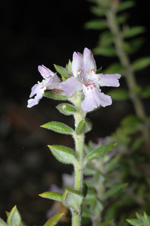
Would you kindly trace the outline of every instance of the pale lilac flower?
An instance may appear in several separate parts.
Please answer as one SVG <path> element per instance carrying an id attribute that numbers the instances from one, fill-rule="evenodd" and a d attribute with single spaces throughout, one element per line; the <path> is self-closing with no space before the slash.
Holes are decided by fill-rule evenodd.
<path id="1" fill-rule="evenodd" d="M 42 76 L 43 78 L 42 82 L 38 82 L 38 84 L 36 84 L 32 87 L 30 95 L 31 100 L 30 98 L 28 101 L 28 103 L 27 107 L 30 108 L 33 106 L 38 104 L 41 98 L 42 98 L 45 91 L 46 90 L 57 90 L 58 88 L 57 86 L 60 81 L 61 80 L 57 77 L 56 73 L 54 73 L 49 69 L 43 65 L 42 66 L 38 66 L 38 70 Z M 35 96 L 36 97 L 32 98 L 31 97 Z"/>
<path id="2" fill-rule="evenodd" d="M 104 94 L 99 87 L 100 86 L 108 86 L 117 87 L 120 85 L 118 79 L 122 76 L 119 74 L 101 74 L 103 73 L 96 74 L 97 67 L 92 53 L 88 48 L 85 48 L 83 54 L 74 52 L 73 54 L 72 69 L 72 77 L 68 78 L 67 80 L 63 82 L 58 85 L 59 87 L 63 88 L 64 91 L 66 96 L 69 97 L 76 92 L 80 91 L 82 90 L 84 94 L 85 98 L 81 104 L 82 111 L 89 112 L 100 106 L 105 107 L 112 104 L 112 100 L 110 96 Z"/>

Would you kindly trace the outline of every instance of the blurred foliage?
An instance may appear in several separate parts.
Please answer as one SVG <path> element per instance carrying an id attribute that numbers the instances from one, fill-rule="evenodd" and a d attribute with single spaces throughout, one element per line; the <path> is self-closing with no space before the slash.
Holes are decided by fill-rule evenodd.
<path id="1" fill-rule="evenodd" d="M 142 98 L 150 98 L 150 86 L 143 87 L 137 84 L 136 75 L 139 70 L 142 73 L 144 69 L 150 66 L 150 57 L 146 56 L 136 59 L 132 63 L 130 55 L 135 55 L 142 46 L 144 39 L 142 36 L 146 29 L 141 26 L 134 26 L 130 27 L 127 23 L 129 16 L 129 9 L 135 6 L 135 2 L 131 0 L 130 1 L 108 0 L 88 0 L 93 3 L 91 10 L 95 18 L 85 24 L 85 28 L 88 29 L 99 30 L 100 32 L 97 45 L 94 49 L 94 53 L 106 57 L 113 57 L 113 61 L 118 58 L 119 62 L 111 63 L 102 73 L 107 74 L 120 73 L 127 84 L 127 89 L 121 88 L 114 90 L 110 90 L 108 94 L 112 97 L 113 100 L 120 101 L 131 100 L 135 111 L 135 115 L 128 115 L 120 122 L 120 126 L 112 135 L 112 139 L 117 143 L 117 147 L 113 151 L 114 155 L 112 158 L 111 153 L 101 157 L 101 159 L 94 160 L 89 164 L 85 174 L 92 177 L 87 182 L 89 189 L 87 197 L 87 201 L 85 201 L 83 215 L 85 218 L 89 216 L 94 225 L 100 225 L 100 222 L 107 221 L 106 225 L 127 225 L 125 219 L 129 217 L 133 217 L 135 211 L 143 212 L 144 211 L 149 211 L 150 205 L 149 187 L 150 183 L 148 170 L 150 169 L 149 163 L 150 157 L 149 151 L 150 139 L 150 127 L 149 118 L 146 114 L 143 106 L 143 102 Z M 145 224 L 143 219 L 150 219 L 146 216 L 136 220 L 127 220 L 132 225 L 149 225 L 149 223 Z M 93 208 L 92 203 L 93 202 L 88 200 L 91 194 L 91 200 L 96 200 L 96 196 L 101 204 L 102 205 L 96 204 L 99 209 L 99 214 L 97 214 Z M 88 152 L 93 144 L 91 143 L 84 148 Z M 108 221 L 114 218 L 114 221 L 110 222 Z M 116 190 L 120 188 L 120 192 Z M 109 193 L 109 188 L 111 189 Z"/>

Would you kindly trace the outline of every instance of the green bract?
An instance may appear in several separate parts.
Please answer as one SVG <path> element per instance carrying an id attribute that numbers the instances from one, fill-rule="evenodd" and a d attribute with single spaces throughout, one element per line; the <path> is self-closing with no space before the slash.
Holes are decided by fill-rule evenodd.
<path id="1" fill-rule="evenodd" d="M 65 68 L 61 66 L 55 65 L 54 63 L 54 66 L 56 70 L 60 75 L 64 77 L 68 77 L 68 72 L 67 72 L 66 68 Z"/>
<path id="2" fill-rule="evenodd" d="M 92 128 L 91 122 L 87 119 L 82 119 L 84 120 L 81 120 L 77 127 L 75 131 L 77 135 L 78 134 L 79 135 L 81 133 L 85 133 L 89 132 Z"/>
<path id="3" fill-rule="evenodd" d="M 67 100 L 68 98 L 64 95 L 58 94 L 51 91 L 46 91 L 48 92 L 45 92 L 43 96 L 51 99 L 58 100 Z"/>
<path id="4" fill-rule="evenodd" d="M 64 205 L 65 206 L 69 208 L 74 212 L 77 212 L 78 214 L 80 207 L 80 206 L 84 198 L 83 195 L 82 196 L 79 192 L 72 190 L 66 190 L 63 195 L 62 200 L 62 201 Z"/>
<path id="5" fill-rule="evenodd" d="M 66 68 L 69 74 L 73 73 L 72 72 L 72 63 L 70 59 L 68 63 L 66 66 Z"/>
<path id="6" fill-rule="evenodd" d="M 76 111 L 76 109 L 73 105 L 65 103 L 61 103 L 63 104 L 56 105 L 58 106 L 56 107 L 62 114 L 67 115 L 73 115 Z"/>

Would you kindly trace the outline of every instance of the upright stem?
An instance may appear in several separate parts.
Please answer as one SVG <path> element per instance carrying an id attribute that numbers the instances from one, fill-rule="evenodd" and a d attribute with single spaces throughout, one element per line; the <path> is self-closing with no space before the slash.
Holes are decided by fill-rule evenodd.
<path id="1" fill-rule="evenodd" d="M 129 91 L 131 95 L 130 96 L 131 100 L 133 103 L 135 110 L 136 114 L 140 119 L 144 121 L 146 118 L 146 114 L 143 106 L 142 101 L 140 97 L 135 91 L 138 86 L 136 82 L 136 81 L 133 69 L 127 54 L 126 53 L 123 48 L 124 41 L 117 22 L 116 19 L 116 15 L 114 10 L 112 9 L 110 9 L 106 11 L 106 16 L 108 25 L 114 37 L 114 42 L 116 49 L 117 54 L 121 63 L 125 70 L 125 76 Z M 150 138 L 149 130 L 148 126 L 144 125 L 142 129 L 143 137 L 144 137 L 147 148 L 148 148 L 150 144 L 150 141 L 149 136 Z"/>
<path id="2" fill-rule="evenodd" d="M 84 134 L 79 134 L 81 135 L 77 135 L 75 139 L 76 151 L 76 153 L 78 161 L 80 168 L 77 168 L 76 166 L 75 171 L 75 180 L 74 189 L 77 191 L 82 192 L 83 180 L 83 154 L 84 140 L 84 136 L 85 138 Z"/>
<path id="3" fill-rule="evenodd" d="M 79 192 L 82 193 L 83 183 L 83 160 L 84 148 L 84 144 L 85 134 L 84 133 L 76 134 L 75 132 L 74 137 L 75 145 L 76 155 L 78 162 L 78 166 L 75 166 L 75 176 L 74 189 Z M 75 128 L 77 128 L 77 127 L 80 122 L 80 121 L 84 119 L 86 114 L 82 111 L 81 106 L 81 96 L 79 96 L 75 98 L 76 99 L 71 101 L 76 105 L 77 111 L 74 115 L 75 123 Z M 77 214 L 77 212 L 72 212 L 72 226 L 80 226 L 81 222 L 81 205 L 80 207 Z"/>

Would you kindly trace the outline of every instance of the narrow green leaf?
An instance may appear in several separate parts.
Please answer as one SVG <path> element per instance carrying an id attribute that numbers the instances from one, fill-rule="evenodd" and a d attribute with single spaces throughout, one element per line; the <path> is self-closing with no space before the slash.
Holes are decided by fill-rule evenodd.
<path id="1" fill-rule="evenodd" d="M 63 66 L 55 65 L 54 63 L 54 66 L 56 70 L 61 76 L 68 77 L 68 73 L 66 69 L 67 68 L 61 67 Z"/>
<path id="2" fill-rule="evenodd" d="M 67 103 L 63 103 L 56 106 L 56 107 L 62 114 L 67 115 L 72 115 L 76 112 L 76 108 L 72 105 Z"/>
<path id="3" fill-rule="evenodd" d="M 86 209 L 83 205 L 82 216 L 82 217 L 86 217 L 90 218 L 90 217 L 92 213 L 91 212 L 87 207 Z"/>
<path id="4" fill-rule="evenodd" d="M 102 69 L 102 65 L 100 68 L 96 70 L 96 74 L 97 74 L 101 73 Z"/>
<path id="5" fill-rule="evenodd" d="M 115 144 L 110 144 L 108 145 L 102 146 L 97 148 L 91 152 L 91 153 L 87 155 L 84 161 L 85 163 L 85 165 L 88 161 L 98 157 L 104 154 L 109 151 L 117 145 Z"/>
<path id="6" fill-rule="evenodd" d="M 67 100 L 68 98 L 64 95 L 60 95 L 62 94 L 55 93 L 51 91 L 47 91 L 42 95 L 45 97 L 56 100 Z"/>
<path id="7" fill-rule="evenodd" d="M 50 149 L 52 153 L 60 162 L 68 164 L 75 164 L 77 162 L 75 154 L 73 150 L 67 147 L 58 145 L 54 145 L 52 146 L 48 146 Z"/>
<path id="8" fill-rule="evenodd" d="M 85 120 L 81 120 L 77 127 L 75 131 L 77 133 L 75 134 L 80 134 L 81 133 L 84 126 Z"/>
<path id="9" fill-rule="evenodd" d="M 141 137 L 139 138 L 133 142 L 132 147 L 131 146 L 132 151 L 137 151 L 141 145 L 142 145 L 144 141 L 143 137 Z"/>
<path id="10" fill-rule="evenodd" d="M 84 198 L 83 195 L 82 196 L 79 192 L 72 190 L 66 190 L 63 195 L 62 200 L 62 201 L 64 205 L 65 206 L 69 208 L 73 211 L 77 212 L 78 214 L 80 207 L 80 206 L 82 203 Z"/>
<path id="11" fill-rule="evenodd" d="M 45 192 L 41 194 L 38 195 L 44 198 L 51 199 L 52 200 L 61 201 L 62 199 L 62 194 L 57 192 Z"/>
<path id="12" fill-rule="evenodd" d="M 136 213 L 136 215 L 138 219 L 139 220 L 143 222 L 143 218 L 142 215 L 141 215 L 138 213 Z"/>
<path id="13" fill-rule="evenodd" d="M 18 225 L 21 226 L 27 226 L 27 224 L 25 222 L 21 221 L 22 222 Z M 10 213 L 6 211 L 7 218 L 8 218 Z"/>
<path id="14" fill-rule="evenodd" d="M 141 120 L 137 117 L 134 115 L 130 115 L 126 116 L 121 122 L 121 125 L 124 126 L 130 126 L 132 127 L 140 124 L 138 123 L 141 123 Z"/>
<path id="15" fill-rule="evenodd" d="M 128 183 L 124 183 L 126 184 L 120 184 L 115 186 L 107 191 L 105 195 L 106 195 L 107 198 L 112 196 L 117 193 L 124 188 L 128 186 Z"/>
<path id="16" fill-rule="evenodd" d="M 88 154 L 92 151 L 89 146 L 85 144 L 84 147 L 84 151 L 85 149 L 86 154 Z"/>
<path id="17" fill-rule="evenodd" d="M 116 20 L 118 24 L 123 24 L 127 21 L 128 17 L 128 14 L 123 14 L 125 15 L 121 15 L 117 16 Z"/>
<path id="18" fill-rule="evenodd" d="M 149 66 L 150 66 L 150 57 L 143 57 L 139 59 L 137 59 L 137 60 L 133 62 L 132 66 L 135 71 L 141 70 Z"/>
<path id="19" fill-rule="evenodd" d="M 27 226 L 27 224 L 25 222 L 21 221 L 21 224 L 18 226 Z"/>
<path id="20" fill-rule="evenodd" d="M 100 215 L 98 214 L 102 212 L 104 208 L 103 204 L 100 200 L 100 198 L 99 200 L 97 196 L 95 199 L 94 208 L 93 209 L 95 214 L 98 215 Z"/>
<path id="21" fill-rule="evenodd" d="M 126 49 L 126 50 L 128 54 L 132 54 L 138 51 L 144 42 L 144 39 L 142 38 L 138 38 L 133 40 L 129 42 L 128 43 L 128 49 Z"/>
<path id="22" fill-rule="evenodd" d="M 84 25 L 86 29 L 90 29 L 101 30 L 107 28 L 107 24 L 106 20 L 92 20 L 86 23 L 84 24 L 86 25 Z"/>
<path id="23" fill-rule="evenodd" d="M 60 212 L 62 213 L 59 213 L 54 216 L 47 221 L 44 225 L 45 226 L 55 226 L 64 214 L 64 212 Z"/>
<path id="24" fill-rule="evenodd" d="M 73 73 L 72 72 L 72 63 L 70 59 L 68 63 L 66 66 L 66 68 L 69 74 Z"/>
<path id="25" fill-rule="evenodd" d="M 106 165 L 106 172 L 109 172 L 118 166 L 118 163 L 120 159 L 120 158 L 119 154 L 118 156 L 116 156 L 109 161 L 109 164 Z"/>
<path id="26" fill-rule="evenodd" d="M 134 6 L 135 4 L 135 2 L 133 1 L 123 1 L 125 2 L 120 2 L 120 4 L 118 6 L 117 11 L 120 12 L 125 10 L 129 8 Z"/>
<path id="27" fill-rule="evenodd" d="M 71 127 L 68 126 L 63 123 L 52 121 L 54 122 L 50 122 L 40 126 L 43 128 L 45 128 L 53 131 L 59 133 L 68 135 L 72 135 L 74 131 Z"/>
<path id="28" fill-rule="evenodd" d="M 145 28 L 141 26 L 134 26 L 136 27 L 131 27 L 124 30 L 123 33 L 124 38 L 130 38 L 138 35 L 144 32 L 145 32 Z"/>
<path id="29" fill-rule="evenodd" d="M 143 98 L 150 98 L 150 85 L 148 86 L 143 90 L 141 94 Z"/>
<path id="30" fill-rule="evenodd" d="M 113 221 L 113 219 L 109 220 L 108 220 L 102 223 L 101 222 L 101 226 L 106 226 L 110 225 Z"/>
<path id="31" fill-rule="evenodd" d="M 19 226 L 21 223 L 21 217 L 19 211 L 18 211 L 16 206 L 14 207 L 13 208 L 10 212 L 7 220 L 8 226 Z"/>
<path id="32" fill-rule="evenodd" d="M 102 46 L 105 47 L 110 47 L 112 45 L 113 41 L 113 39 L 114 39 L 112 34 L 108 31 L 106 32 L 104 32 L 100 35 L 99 44 L 102 48 Z"/>
<path id="33" fill-rule="evenodd" d="M 8 226 L 6 222 L 5 223 L 1 217 L 0 219 L 0 226 Z"/>
<path id="34" fill-rule="evenodd" d="M 83 121 L 82 119 L 76 129 L 76 134 L 85 133 L 89 132 L 92 128 L 92 126 L 91 122 L 87 119 L 83 119 Z"/>
<path id="35" fill-rule="evenodd" d="M 91 8 L 91 12 L 97 16 L 104 16 L 105 14 L 105 10 L 99 7 L 95 6 L 94 6 L 92 7 Z"/>
<path id="36" fill-rule="evenodd" d="M 145 225 L 146 226 L 150 226 L 150 219 L 148 215 L 144 212 L 144 216 L 143 221 Z"/>
<path id="37" fill-rule="evenodd" d="M 84 184 L 83 182 L 83 187 L 82 192 L 85 199 L 86 196 L 88 191 L 88 187 L 85 182 Z"/>
<path id="38" fill-rule="evenodd" d="M 114 63 L 110 65 L 107 69 L 103 71 L 103 74 L 113 74 L 117 72 L 117 73 L 122 74 L 123 74 L 123 68 L 121 64 L 119 63 Z"/>
<path id="39" fill-rule="evenodd" d="M 93 167 L 86 166 L 84 170 L 84 175 L 92 175 L 92 177 L 95 173 L 95 169 L 91 168 Z"/>
<path id="40" fill-rule="evenodd" d="M 135 219 L 126 219 L 128 223 L 129 223 L 134 226 L 142 226 L 143 224 L 144 223 L 139 220 Z"/>
<path id="41" fill-rule="evenodd" d="M 106 57 L 111 57 L 116 56 L 116 51 L 114 47 L 103 47 L 99 46 L 97 47 L 93 50 L 94 54 L 99 55 L 108 56 Z"/>
<path id="42" fill-rule="evenodd" d="M 111 90 L 111 91 L 107 93 L 107 94 L 111 96 L 113 100 L 115 100 L 120 101 L 129 99 L 129 95 L 127 91 L 127 90 L 119 88 L 117 89 Z"/>

